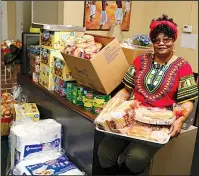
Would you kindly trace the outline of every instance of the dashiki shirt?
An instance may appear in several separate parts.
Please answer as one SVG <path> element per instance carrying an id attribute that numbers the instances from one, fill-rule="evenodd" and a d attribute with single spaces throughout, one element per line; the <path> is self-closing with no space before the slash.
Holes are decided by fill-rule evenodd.
<path id="1" fill-rule="evenodd" d="M 158 63 L 153 60 L 153 55 L 149 53 L 139 56 L 134 60 L 132 65 L 129 68 L 123 79 L 123 83 L 128 87 L 134 90 L 134 99 L 140 101 L 144 106 L 161 107 L 166 107 L 171 108 L 174 103 L 183 103 L 183 102 L 196 99 L 198 96 L 198 89 L 194 79 L 193 73 L 191 67 L 188 62 L 184 59 L 180 57 L 176 59 L 170 59 L 170 61 L 160 66 Z"/>

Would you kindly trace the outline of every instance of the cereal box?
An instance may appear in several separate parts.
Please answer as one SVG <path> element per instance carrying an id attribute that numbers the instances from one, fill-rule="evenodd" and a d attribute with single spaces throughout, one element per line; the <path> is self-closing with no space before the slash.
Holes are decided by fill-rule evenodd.
<path id="1" fill-rule="evenodd" d="M 15 115 L 16 121 L 23 120 L 25 118 L 35 121 L 39 121 L 40 119 L 40 114 L 37 107 L 35 103 L 26 103 L 22 104 L 14 104 L 14 105 L 16 116 Z"/>
<path id="2" fill-rule="evenodd" d="M 44 64 L 45 64 L 50 67 L 52 68 L 54 65 L 54 59 L 53 57 L 55 56 L 59 58 L 63 58 L 63 57 L 60 52 L 60 50 L 50 49 L 43 47 L 41 47 L 40 55 L 41 59 L 41 63 Z"/>
<path id="3" fill-rule="evenodd" d="M 61 57 L 56 57 L 55 55 L 54 59 L 54 63 L 53 74 L 54 74 L 65 81 L 70 81 L 74 80 L 74 77 L 73 79 L 72 74 L 65 61 L 64 61 L 63 57 L 59 58 Z"/>
<path id="4" fill-rule="evenodd" d="M 50 49 L 63 49 L 67 43 L 69 43 L 73 42 L 74 38 L 77 36 L 83 36 L 84 34 L 84 32 L 71 32 L 55 30 L 56 31 L 51 30 L 41 29 L 40 40 L 40 45 L 47 47 Z"/>
<path id="5" fill-rule="evenodd" d="M 54 83 L 52 71 L 52 67 L 51 69 L 50 67 L 46 65 L 41 63 L 40 65 L 40 69 L 39 82 L 43 87 L 49 90 L 54 90 Z"/>

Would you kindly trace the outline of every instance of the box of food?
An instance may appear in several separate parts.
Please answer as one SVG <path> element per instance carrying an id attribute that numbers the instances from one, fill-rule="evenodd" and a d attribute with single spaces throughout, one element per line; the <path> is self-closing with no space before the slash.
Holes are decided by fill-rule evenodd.
<path id="1" fill-rule="evenodd" d="M 54 57 L 60 58 L 64 58 L 63 57 L 61 54 L 60 50 L 50 49 L 43 47 L 42 46 L 40 52 L 41 62 L 42 64 L 46 64 L 48 66 L 52 68 L 54 65 Z"/>
<path id="2" fill-rule="evenodd" d="M 96 94 L 95 93 L 93 100 L 92 113 L 95 114 L 99 114 L 102 110 L 105 104 L 109 101 L 111 97 L 110 95 Z"/>
<path id="3" fill-rule="evenodd" d="M 118 42 L 117 38 L 101 36 L 97 35 L 92 35 L 94 38 L 95 42 L 101 43 L 102 44 L 104 48 L 95 55 L 90 59 L 85 59 L 78 57 L 72 56 L 65 53 L 63 49 L 62 54 L 68 66 L 71 71 L 74 78 L 79 84 L 92 88 L 92 89 L 105 94 L 110 94 L 121 82 L 129 66 L 119 42 Z"/>
<path id="4" fill-rule="evenodd" d="M 40 67 L 40 56 L 37 54 L 36 54 L 29 52 L 28 55 L 30 59 L 30 71 L 31 75 L 34 73 L 39 73 Z"/>
<path id="5" fill-rule="evenodd" d="M 16 104 L 14 105 L 15 113 L 15 120 L 17 121 L 25 119 L 29 119 L 35 121 L 39 121 L 40 119 L 40 114 L 38 109 L 35 103 L 26 103 L 22 104 Z"/>
<path id="6" fill-rule="evenodd" d="M 66 87 L 66 99 L 70 101 L 71 103 L 72 101 L 72 91 L 74 83 L 72 82 L 67 82 Z"/>
<path id="7" fill-rule="evenodd" d="M 84 35 L 84 32 L 70 32 L 62 30 L 55 30 L 41 29 L 40 38 L 40 45 L 43 46 L 44 46 L 50 49 L 59 49 L 57 50 L 64 48 L 64 47 L 66 44 L 71 42 L 75 37 L 79 36 Z"/>
<path id="8" fill-rule="evenodd" d="M 61 55 L 61 58 L 59 57 L 54 56 L 54 61 L 53 74 L 54 74 L 60 78 L 66 81 L 70 81 L 74 80 L 74 77 L 73 79 L 72 74 L 65 61 Z"/>
<path id="9" fill-rule="evenodd" d="M 88 90 L 84 90 L 83 97 L 82 98 L 83 104 L 83 108 L 86 112 L 87 111 L 91 112 L 92 111 L 93 103 L 94 96 L 95 92 L 93 90 L 87 89 Z"/>
<path id="10" fill-rule="evenodd" d="M 153 49 L 151 48 L 143 49 L 145 48 L 126 48 L 122 47 L 122 49 L 126 58 L 127 61 L 130 67 L 131 63 L 132 64 L 134 59 L 138 56 L 149 52 L 153 52 Z"/>
<path id="11" fill-rule="evenodd" d="M 73 84 L 72 91 L 72 103 L 78 106 L 83 107 L 83 102 L 84 88 L 81 86 L 77 84 Z"/>
<path id="12" fill-rule="evenodd" d="M 57 76 L 53 74 L 54 86 L 54 91 L 60 95 L 60 96 L 65 97 L 66 95 L 66 81 L 65 81 L 61 79 Z"/>
<path id="13" fill-rule="evenodd" d="M 39 84 L 40 84 L 45 88 L 49 90 L 54 90 L 54 83 L 52 71 L 52 68 L 48 67 L 46 64 L 42 64 L 41 62 L 40 67 L 40 71 L 39 80 Z"/>

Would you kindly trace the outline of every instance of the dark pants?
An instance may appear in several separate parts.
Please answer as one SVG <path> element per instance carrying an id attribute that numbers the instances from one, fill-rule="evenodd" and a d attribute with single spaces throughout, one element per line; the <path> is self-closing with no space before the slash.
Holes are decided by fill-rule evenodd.
<path id="1" fill-rule="evenodd" d="M 124 161 L 129 170 L 133 173 L 139 173 L 144 172 L 144 171 L 148 166 L 151 160 L 155 154 L 160 148 L 161 147 L 155 147 L 135 142 L 131 142 L 117 138 L 109 136 L 106 136 L 100 144 L 98 151 L 99 161 L 102 168 L 109 168 L 114 166 L 119 163 L 117 162 L 120 160 L 119 164 Z"/>

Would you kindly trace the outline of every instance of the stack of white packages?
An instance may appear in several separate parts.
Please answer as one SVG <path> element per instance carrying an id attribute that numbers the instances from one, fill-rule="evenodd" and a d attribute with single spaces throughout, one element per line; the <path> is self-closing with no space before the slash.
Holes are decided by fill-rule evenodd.
<path id="1" fill-rule="evenodd" d="M 33 153 L 38 152 L 51 150 L 58 149 L 56 150 L 61 150 L 61 124 L 52 119 L 45 119 L 47 120 L 43 120 L 36 122 L 26 122 L 15 125 L 12 126 L 10 132 L 11 152 L 11 167 L 12 167 L 29 155 Z"/>
<path id="2" fill-rule="evenodd" d="M 57 151 L 42 151 L 44 152 L 40 152 L 32 154 L 25 158 L 25 160 L 16 165 L 15 169 L 13 171 L 13 175 L 84 175 L 75 165 L 71 163 L 65 155 Z"/>

